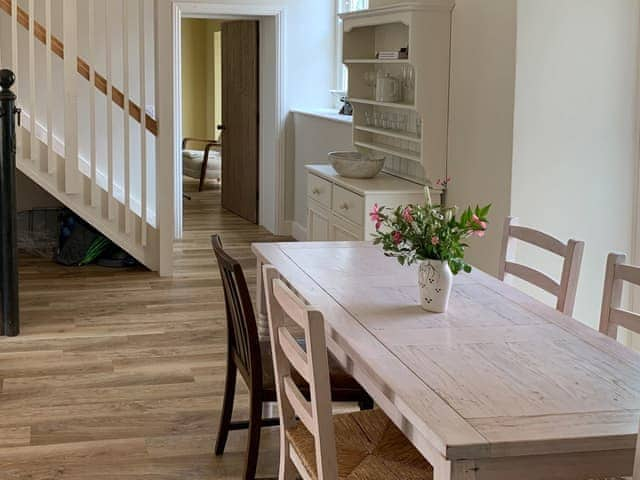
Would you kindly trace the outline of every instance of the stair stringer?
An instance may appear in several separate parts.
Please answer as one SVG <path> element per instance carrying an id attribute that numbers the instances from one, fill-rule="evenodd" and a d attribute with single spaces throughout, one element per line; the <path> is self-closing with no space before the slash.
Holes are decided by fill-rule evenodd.
<path id="1" fill-rule="evenodd" d="M 147 225 L 147 235 L 145 246 L 136 240 L 135 235 L 120 231 L 117 219 L 109 219 L 102 216 L 99 208 L 85 204 L 82 194 L 70 194 L 59 190 L 55 174 L 42 172 L 31 158 L 23 157 L 23 147 L 18 147 L 16 154 L 16 167 L 35 183 L 84 220 L 149 269 L 155 271 L 159 271 L 159 235 L 157 229 Z M 19 134 L 28 131 L 23 129 Z"/>

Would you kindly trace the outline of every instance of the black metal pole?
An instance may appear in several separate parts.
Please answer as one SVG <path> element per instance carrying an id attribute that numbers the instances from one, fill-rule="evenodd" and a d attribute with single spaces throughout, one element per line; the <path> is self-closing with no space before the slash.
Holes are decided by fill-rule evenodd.
<path id="1" fill-rule="evenodd" d="M 1 142 L 0 157 L 0 281 L 1 285 L 0 292 L 2 303 L 1 311 L 2 325 L 0 335 L 11 336 L 17 336 L 20 330 L 18 280 L 16 201 L 16 129 L 15 116 L 20 112 L 16 107 L 16 95 L 10 90 L 15 82 L 15 74 L 9 70 L 0 70 L 0 138 Z"/>

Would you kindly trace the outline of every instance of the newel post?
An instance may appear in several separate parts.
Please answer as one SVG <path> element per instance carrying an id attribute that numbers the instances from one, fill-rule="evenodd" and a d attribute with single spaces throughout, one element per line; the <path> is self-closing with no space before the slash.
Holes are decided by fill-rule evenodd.
<path id="1" fill-rule="evenodd" d="M 20 330 L 19 313 L 18 280 L 17 238 L 16 200 L 16 117 L 20 112 L 16 105 L 16 95 L 10 90 L 15 82 L 15 74 L 9 70 L 0 70 L 0 139 L 1 143 L 0 154 L 0 297 L 1 301 L 0 322 L 0 335 L 11 336 L 17 336 Z"/>

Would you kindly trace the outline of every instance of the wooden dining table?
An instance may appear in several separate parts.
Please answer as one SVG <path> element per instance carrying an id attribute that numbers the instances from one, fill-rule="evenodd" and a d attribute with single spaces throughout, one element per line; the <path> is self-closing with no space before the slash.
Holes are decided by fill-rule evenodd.
<path id="1" fill-rule="evenodd" d="M 371 243 L 299 243 L 253 244 L 259 267 L 266 264 L 276 267 L 285 281 L 307 302 L 324 314 L 329 349 L 433 466 L 435 480 L 463 480 L 584 479 L 631 475 L 640 415 L 640 356 L 614 340 L 478 270 L 456 276 L 448 313 L 434 314 L 420 309 L 416 267 L 402 267 Z M 262 285 L 258 283 L 258 310 L 262 331 L 268 329 Z"/>

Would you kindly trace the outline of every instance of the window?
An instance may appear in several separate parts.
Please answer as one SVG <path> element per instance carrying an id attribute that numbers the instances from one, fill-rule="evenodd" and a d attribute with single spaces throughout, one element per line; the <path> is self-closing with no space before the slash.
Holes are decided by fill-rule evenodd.
<path id="1" fill-rule="evenodd" d="M 369 8 L 369 0 L 338 0 L 338 7 L 339 13 L 349 12 L 353 11 L 366 9 Z"/>
<path id="2" fill-rule="evenodd" d="M 336 45 L 337 73 L 336 92 L 340 92 L 342 93 L 347 91 L 348 81 L 347 68 L 342 64 L 342 21 L 337 17 L 337 26 L 336 30 L 337 34 Z M 342 13 L 356 11 L 370 8 L 369 7 L 370 0 L 336 0 L 336 10 L 337 14 Z"/>

